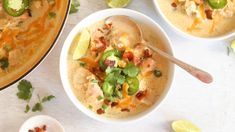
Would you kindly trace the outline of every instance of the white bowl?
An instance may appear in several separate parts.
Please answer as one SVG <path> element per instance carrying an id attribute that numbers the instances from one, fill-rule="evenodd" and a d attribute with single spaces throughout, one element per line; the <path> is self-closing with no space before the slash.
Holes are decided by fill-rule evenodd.
<path id="1" fill-rule="evenodd" d="M 212 37 L 201 37 L 192 35 L 183 31 L 177 27 L 169 20 L 167 18 L 164 14 L 160 8 L 159 3 L 158 5 L 158 0 L 153 0 L 154 6 L 155 4 L 155 9 L 157 10 L 160 15 L 164 20 L 170 27 L 173 30 L 180 35 L 186 38 L 191 39 L 197 39 L 195 40 L 199 39 L 209 41 L 216 41 L 223 40 L 229 38 L 233 36 L 235 36 L 235 31 L 228 33 L 227 33 L 223 35 Z"/>
<path id="2" fill-rule="evenodd" d="M 162 41 L 164 41 L 166 45 L 169 49 L 171 52 L 171 43 L 168 37 L 161 27 L 155 22 L 150 18 L 145 15 L 135 11 L 127 9 L 107 9 L 105 10 L 99 11 L 92 14 L 87 17 L 77 24 L 68 36 L 63 46 L 60 58 L 60 74 L 63 86 L 68 96 L 75 106 L 88 116 L 99 121 L 105 122 L 108 123 L 122 123 L 136 120 L 141 119 L 152 112 L 158 108 L 160 104 L 166 96 L 170 88 L 170 87 L 174 73 L 174 67 L 172 64 L 169 70 L 173 72 L 169 73 L 172 75 L 169 79 L 168 83 L 162 95 L 161 96 L 152 107 L 145 111 L 135 116 L 129 117 L 122 119 L 114 119 L 106 118 L 95 113 L 91 111 L 81 104 L 81 103 L 76 97 L 73 92 L 70 84 L 68 79 L 67 64 L 68 52 L 71 44 L 74 38 L 77 34 L 79 32 L 86 27 L 87 27 L 98 21 L 106 18 L 110 16 L 119 15 L 124 15 L 128 16 L 137 21 L 143 23 L 147 25 L 151 25 L 153 29 L 154 29 L 159 32 L 159 35 L 162 36 Z"/>
<path id="3" fill-rule="evenodd" d="M 47 127 L 47 131 L 50 132 L 65 132 L 64 129 L 60 123 L 55 119 L 49 116 L 43 115 L 39 115 L 32 117 L 25 121 L 21 127 L 19 131 L 20 132 L 27 132 L 31 129 L 32 130 L 36 127 L 42 127 L 44 125 L 48 126 Z"/>

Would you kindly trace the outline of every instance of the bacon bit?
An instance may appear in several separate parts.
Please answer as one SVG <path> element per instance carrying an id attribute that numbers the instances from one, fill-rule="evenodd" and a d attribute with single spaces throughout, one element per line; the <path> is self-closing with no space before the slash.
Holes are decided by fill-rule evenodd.
<path id="1" fill-rule="evenodd" d="M 135 108 L 136 108 L 136 105 L 132 104 L 131 103 L 130 107 Z"/>
<path id="2" fill-rule="evenodd" d="M 112 102 L 111 105 L 112 108 L 118 105 L 118 102 Z"/>
<path id="3" fill-rule="evenodd" d="M 136 66 L 140 65 L 142 63 L 143 59 L 139 57 L 134 56 L 133 61 Z"/>
<path id="4" fill-rule="evenodd" d="M 144 58 L 152 57 L 152 54 L 149 49 L 145 49 L 144 52 Z"/>
<path id="5" fill-rule="evenodd" d="M 104 62 L 105 65 L 108 66 L 113 67 L 115 65 L 115 61 L 114 60 L 110 60 L 106 59 Z"/>
<path id="6" fill-rule="evenodd" d="M 44 124 L 42 128 L 45 132 L 47 130 L 47 126 L 45 125 Z"/>
<path id="7" fill-rule="evenodd" d="M 208 9 L 206 10 L 205 11 L 206 15 L 207 19 L 213 20 L 211 19 L 213 19 L 212 16 L 212 12 L 213 14 L 212 10 Z"/>
<path id="8" fill-rule="evenodd" d="M 136 98 L 139 100 L 141 100 L 146 97 L 147 94 L 147 90 L 143 91 L 141 91 L 136 94 Z"/>
<path id="9" fill-rule="evenodd" d="M 123 112 L 130 112 L 130 109 L 126 108 L 120 110 Z"/>
<path id="10" fill-rule="evenodd" d="M 103 28 L 104 30 L 108 30 L 112 27 L 112 23 L 108 23 L 110 24 L 105 24 Z"/>
<path id="11" fill-rule="evenodd" d="M 96 29 L 102 33 L 104 33 L 102 29 L 98 28 L 99 29 Z"/>
<path id="12" fill-rule="evenodd" d="M 36 132 L 42 132 L 42 129 L 38 127 L 36 127 L 34 128 Z"/>
<path id="13" fill-rule="evenodd" d="M 129 52 L 124 52 L 123 57 L 122 55 L 123 59 L 129 59 L 127 60 L 132 61 L 134 58 L 134 56 L 132 52 L 128 51 Z"/>
<path id="14" fill-rule="evenodd" d="M 105 113 L 105 111 L 104 110 L 100 108 L 100 109 L 97 110 L 97 114 L 99 114 L 100 115 Z"/>
<path id="15" fill-rule="evenodd" d="M 28 132 L 35 132 L 32 130 L 28 130 Z"/>
<path id="16" fill-rule="evenodd" d="M 105 105 L 109 106 L 111 102 L 112 101 L 106 99 L 103 101 Z"/>
<path id="17" fill-rule="evenodd" d="M 94 49 L 91 49 L 94 51 L 101 52 L 105 50 L 107 46 L 107 43 L 104 37 L 100 37 L 98 40 L 94 40 L 95 44 L 96 44 Z"/>
<path id="18" fill-rule="evenodd" d="M 105 77 L 105 73 L 103 71 L 100 67 L 94 67 L 87 69 L 92 73 L 102 82 L 103 82 Z"/>
<path id="19" fill-rule="evenodd" d="M 174 2 L 170 5 L 175 8 L 177 7 L 177 4 Z"/>

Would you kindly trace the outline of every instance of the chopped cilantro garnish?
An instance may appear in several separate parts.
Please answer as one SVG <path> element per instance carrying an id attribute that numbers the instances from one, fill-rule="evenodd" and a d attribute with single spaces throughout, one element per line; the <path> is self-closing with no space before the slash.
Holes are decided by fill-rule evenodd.
<path id="1" fill-rule="evenodd" d="M 135 77 L 139 74 L 140 70 L 140 69 L 133 64 L 132 63 L 130 63 L 128 64 L 127 65 L 124 69 L 123 72 L 130 77 Z"/>
<path id="2" fill-rule="evenodd" d="M 79 63 L 81 67 L 85 67 L 86 65 L 86 63 L 82 62 Z"/>
<path id="3" fill-rule="evenodd" d="M 54 12 L 49 12 L 48 16 L 50 20 L 51 19 L 56 17 L 56 13 Z"/>
<path id="4" fill-rule="evenodd" d="M 40 102 L 39 102 L 35 104 L 32 109 L 33 112 L 42 111 L 43 109 L 42 103 Z"/>
<path id="5" fill-rule="evenodd" d="M 109 107 L 107 105 L 103 104 L 102 107 L 103 110 L 105 110 Z"/>
<path id="6" fill-rule="evenodd" d="M 32 96 L 33 88 L 30 82 L 26 80 L 24 80 L 20 81 L 20 82 L 17 87 L 18 87 L 18 91 L 17 95 L 19 99 L 28 100 L 30 100 Z"/>
<path id="7" fill-rule="evenodd" d="M 42 103 L 47 102 L 53 99 L 54 98 L 56 97 L 52 95 L 48 95 L 50 96 L 46 96 L 42 99 Z"/>
<path id="8" fill-rule="evenodd" d="M 78 12 L 80 5 L 80 4 L 79 0 L 72 0 L 71 4 L 70 13 L 71 14 Z"/>
<path id="9" fill-rule="evenodd" d="M 18 85 L 18 90 L 17 95 L 19 99 L 26 100 L 28 102 L 29 102 L 32 96 L 33 89 L 32 85 L 29 81 L 25 80 L 21 80 Z M 53 99 L 54 98 L 56 97 L 52 95 L 51 95 L 43 97 L 42 100 L 40 98 L 38 94 L 38 99 L 39 101 L 32 107 L 32 111 L 34 112 L 38 111 L 42 111 L 43 109 L 43 103 L 47 102 Z M 30 107 L 28 103 L 25 108 L 25 111 L 23 112 L 27 113 L 29 112 L 31 108 Z"/>
<path id="10" fill-rule="evenodd" d="M 28 113 L 30 109 L 30 106 L 27 104 L 25 108 L 25 111 L 23 112 Z"/>
<path id="11" fill-rule="evenodd" d="M 99 101 L 103 99 L 105 99 L 101 96 L 98 96 L 97 99 Z"/>
<path id="12" fill-rule="evenodd" d="M 95 79 L 94 79 L 89 80 L 93 83 L 98 83 L 99 81 Z"/>
<path id="13" fill-rule="evenodd" d="M 8 68 L 9 65 L 8 58 L 1 58 L 0 61 L 0 68 L 4 70 Z"/>
<path id="14" fill-rule="evenodd" d="M 93 108 L 92 105 L 89 105 L 88 108 L 91 109 Z"/>

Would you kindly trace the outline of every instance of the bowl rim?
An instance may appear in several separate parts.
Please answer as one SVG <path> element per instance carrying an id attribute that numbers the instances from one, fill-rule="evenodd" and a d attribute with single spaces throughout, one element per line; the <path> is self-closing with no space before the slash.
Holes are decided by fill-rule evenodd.
<path id="1" fill-rule="evenodd" d="M 67 95 L 74 105 L 83 113 L 89 117 L 96 120 L 104 123 L 115 124 L 119 124 L 126 123 L 135 122 L 142 119 L 146 117 L 152 113 L 158 108 L 159 108 L 162 103 L 167 97 L 167 96 L 170 92 L 171 87 L 174 81 L 174 76 L 175 68 L 173 64 L 169 65 L 172 72 L 170 77 L 165 89 L 160 98 L 155 103 L 152 107 L 147 110 L 135 116 L 121 119 L 114 119 L 101 116 L 87 109 L 77 98 L 72 89 L 72 87 L 69 81 L 67 73 L 67 62 L 68 52 L 74 37 L 76 36 L 78 32 L 82 30 L 82 28 L 85 28 L 84 23 L 89 20 L 93 18 L 98 16 L 101 20 L 107 17 L 117 15 L 126 15 L 130 17 L 133 15 L 139 16 L 139 18 L 144 18 L 151 23 L 153 23 L 155 27 L 159 29 L 159 31 L 164 37 L 170 52 L 173 54 L 173 51 L 171 42 L 168 36 L 160 25 L 153 20 L 149 17 L 139 12 L 129 9 L 123 9 L 118 8 L 114 9 L 106 9 L 98 11 L 94 13 L 93 13 L 82 20 L 74 27 L 67 37 L 65 41 L 61 52 L 60 59 L 60 75 L 63 87 Z M 106 16 L 102 15 L 106 14 Z"/>
<path id="2" fill-rule="evenodd" d="M 71 0 L 68 0 L 66 7 L 66 10 L 64 19 L 58 32 L 56 35 L 56 36 L 53 42 L 46 52 L 45 53 L 41 58 L 35 65 L 22 75 L 15 80 L 8 84 L 2 87 L 0 87 L 0 93 L 3 89 L 4 90 L 11 86 L 25 77 L 35 70 L 36 70 L 39 65 L 40 67 L 40 65 L 47 57 L 51 52 L 56 45 L 59 40 L 59 39 L 62 34 L 65 27 L 66 23 L 68 19 L 70 7 Z"/>
<path id="3" fill-rule="evenodd" d="M 235 36 L 235 31 L 229 32 L 231 33 L 225 33 L 227 34 L 211 37 L 205 37 L 195 36 L 191 34 L 185 32 L 180 29 L 172 23 L 171 22 L 164 14 L 161 9 L 158 3 L 158 0 L 153 0 L 154 5 L 155 9 L 160 15 L 162 19 L 166 22 L 168 26 L 172 29 L 178 34 L 181 36 L 182 36 L 189 39 L 195 39 L 193 40 L 198 39 L 208 41 L 218 41 L 227 39 L 231 37 Z"/>

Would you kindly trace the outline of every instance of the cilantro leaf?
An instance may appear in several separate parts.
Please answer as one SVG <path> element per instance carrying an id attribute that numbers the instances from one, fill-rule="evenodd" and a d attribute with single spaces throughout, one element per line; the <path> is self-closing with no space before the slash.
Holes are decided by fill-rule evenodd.
<path id="1" fill-rule="evenodd" d="M 131 63 L 127 64 L 127 65 L 124 69 L 124 71 L 123 69 L 124 74 L 128 75 L 130 77 L 135 77 L 139 74 L 140 70 L 140 69 L 133 64 Z"/>
<path id="2" fill-rule="evenodd" d="M 30 100 L 32 96 L 33 87 L 32 86 L 30 82 L 26 80 L 21 80 L 17 87 L 18 87 L 18 91 L 17 95 L 19 99 L 26 100 Z"/>
<path id="3" fill-rule="evenodd" d="M 0 68 L 4 70 L 8 68 L 9 64 L 8 58 L 1 58 L 0 61 Z"/>
<path id="4" fill-rule="evenodd" d="M 35 104 L 32 109 L 33 112 L 40 111 L 44 110 L 43 109 L 42 103 L 40 102 L 39 102 Z"/>
<path id="5" fill-rule="evenodd" d="M 25 108 L 25 111 L 23 112 L 28 113 L 30 109 L 30 106 L 27 104 Z"/>
<path id="6" fill-rule="evenodd" d="M 78 12 L 80 5 L 80 4 L 79 0 L 72 0 L 71 5 L 70 12 L 68 13 L 72 14 Z"/>
<path id="7" fill-rule="evenodd" d="M 42 102 L 42 103 L 47 102 L 53 99 L 54 98 L 56 97 L 52 95 L 50 95 L 48 96 L 43 97 Z"/>

